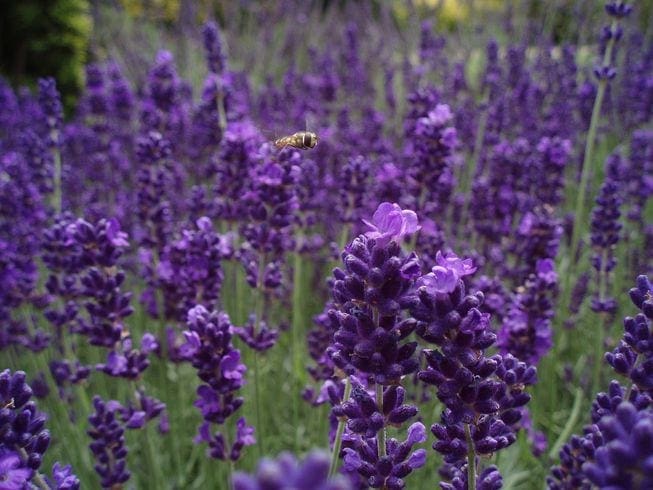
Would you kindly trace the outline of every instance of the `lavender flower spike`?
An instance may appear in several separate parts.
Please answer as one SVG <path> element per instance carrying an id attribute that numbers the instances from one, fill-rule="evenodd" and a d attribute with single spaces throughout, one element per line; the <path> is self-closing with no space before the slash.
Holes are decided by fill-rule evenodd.
<path id="1" fill-rule="evenodd" d="M 241 473 L 237 473 L 234 478 L 234 490 L 284 490 L 288 489 L 305 490 L 353 490 L 353 485 L 341 475 L 334 478 L 328 478 L 329 459 L 327 455 L 318 451 L 313 451 L 299 464 L 290 453 L 281 454 L 276 460 L 266 459 L 260 461 L 256 475 L 252 476 Z"/>
<path id="2" fill-rule="evenodd" d="M 421 228 L 418 224 L 417 216 L 415 212 L 411 210 L 402 210 L 400 206 L 395 203 L 384 202 L 379 205 L 372 218 L 372 222 L 365 220 L 362 221 L 373 230 L 364 233 L 367 237 L 375 239 L 378 246 L 384 246 L 392 241 L 399 243 L 406 236 L 415 233 Z"/>

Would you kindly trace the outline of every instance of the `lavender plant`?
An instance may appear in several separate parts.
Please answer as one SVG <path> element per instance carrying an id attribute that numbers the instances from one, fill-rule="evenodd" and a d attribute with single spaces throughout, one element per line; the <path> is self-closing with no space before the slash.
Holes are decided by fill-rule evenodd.
<path id="1" fill-rule="evenodd" d="M 258 458 L 292 449 L 295 456 L 264 462 L 256 475 L 232 478 L 245 488 L 284 487 L 284 477 L 298 487 L 385 487 L 493 488 L 542 485 L 551 462 L 561 462 L 552 479 L 559 488 L 647 486 L 649 415 L 647 343 L 650 321 L 645 312 L 629 321 L 621 344 L 611 320 L 625 311 L 624 278 L 653 273 L 651 210 L 651 85 L 650 6 L 609 0 L 601 10 L 590 2 L 563 2 L 556 11 L 513 2 L 461 4 L 453 17 L 450 2 L 286 2 L 225 2 L 202 30 L 194 23 L 207 12 L 187 1 L 151 20 L 153 2 L 118 11 L 106 3 L 93 8 L 95 32 L 79 102 L 63 107 L 54 79 L 42 79 L 32 92 L 0 80 L 0 355 L 9 371 L 25 370 L 52 434 L 40 468 L 54 468 L 39 484 L 17 449 L 0 450 L 0 480 L 11 486 L 89 487 L 226 488 L 235 472 L 253 472 Z M 613 384 L 595 400 L 591 426 L 574 439 L 590 394 L 609 384 L 602 355 L 607 349 L 611 366 L 631 381 Z M 268 140 L 303 130 L 318 133 L 319 143 L 312 150 L 275 149 Z M 315 455 L 300 465 L 304 452 L 332 443 L 332 467 Z M 646 310 L 651 288 L 641 279 L 636 304 Z M 436 452 L 423 449 L 429 422 Z M 55 460 L 69 460 L 79 473 L 77 478 Z M 339 467 L 345 480 L 327 480 Z M 335 259 L 345 261 L 330 275 Z M 590 217 L 587 201 L 597 202 Z"/>

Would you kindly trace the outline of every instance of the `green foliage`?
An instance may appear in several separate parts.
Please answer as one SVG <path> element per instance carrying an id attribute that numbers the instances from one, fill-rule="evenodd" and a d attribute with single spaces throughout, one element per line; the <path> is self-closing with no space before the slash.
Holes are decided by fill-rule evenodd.
<path id="1" fill-rule="evenodd" d="M 72 107 L 83 81 L 83 72 L 92 25 L 88 0 L 26 0 L 18 2 L 4 2 L 0 19 L 0 72 L 15 84 L 33 85 L 38 77 L 55 76 L 67 110 Z"/>

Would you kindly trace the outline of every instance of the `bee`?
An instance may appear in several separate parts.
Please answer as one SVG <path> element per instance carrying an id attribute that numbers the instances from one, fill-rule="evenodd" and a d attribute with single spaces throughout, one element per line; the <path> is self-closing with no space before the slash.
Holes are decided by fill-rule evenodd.
<path id="1" fill-rule="evenodd" d="M 282 149 L 288 146 L 298 149 L 305 150 L 311 149 L 315 147 L 318 141 L 318 137 L 314 132 L 304 131 L 300 131 L 288 136 L 283 137 L 274 141 L 275 148 Z"/>

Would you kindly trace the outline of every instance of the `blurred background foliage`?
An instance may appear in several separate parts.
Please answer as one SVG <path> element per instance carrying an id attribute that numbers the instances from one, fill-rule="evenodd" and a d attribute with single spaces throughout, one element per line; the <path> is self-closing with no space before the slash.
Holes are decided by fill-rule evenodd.
<path id="1" fill-rule="evenodd" d="M 63 95 L 66 106 L 71 107 L 83 82 L 83 69 L 87 58 L 89 41 L 92 30 L 92 18 L 89 7 L 89 2 L 84 0 L 22 0 L 0 2 L 0 73 L 11 81 L 15 85 L 34 85 L 37 77 L 54 76 Z"/>
<path id="2" fill-rule="evenodd" d="M 182 75 L 199 84 L 203 76 L 195 67 L 203 67 L 199 36 L 201 24 L 208 19 L 217 19 L 231 45 L 229 58 L 253 75 L 270 76 L 270 58 L 282 64 L 308 62 L 294 46 L 290 61 L 283 37 L 285 22 L 284 13 L 293 7 L 294 1 L 230 0 L 3 0 L 0 21 L 0 74 L 16 85 L 34 86 L 36 78 L 54 75 L 63 94 L 66 107 L 70 110 L 84 82 L 84 65 L 90 61 L 112 58 L 120 62 L 134 82 L 140 82 L 154 53 L 163 47 L 172 48 Z M 432 19 L 435 30 L 456 37 L 468 52 L 472 61 L 476 58 L 473 43 L 479 50 L 490 36 L 502 41 L 520 39 L 534 44 L 545 36 L 554 44 L 572 42 L 581 45 L 596 43 L 596 35 L 593 22 L 583 22 L 583 29 L 576 19 L 601 16 L 604 2 L 599 0 L 371 0 L 365 2 L 349 0 L 307 0 L 301 3 L 303 11 L 308 12 L 305 44 L 306 48 L 328 42 L 328 26 L 345 18 L 349 5 L 367 3 L 370 18 L 365 21 L 379 24 L 383 29 L 392 28 L 403 33 L 407 49 L 416 48 L 419 36 L 417 20 Z M 653 0 L 640 0 L 637 5 L 641 26 L 650 30 L 653 23 L 646 21 L 653 16 Z M 266 43 L 265 53 L 258 46 L 253 43 Z M 313 28 L 322 23 L 326 27 L 320 32 Z M 647 41 L 653 39 L 653 33 L 647 32 Z M 471 66 L 469 73 L 479 71 Z"/>

